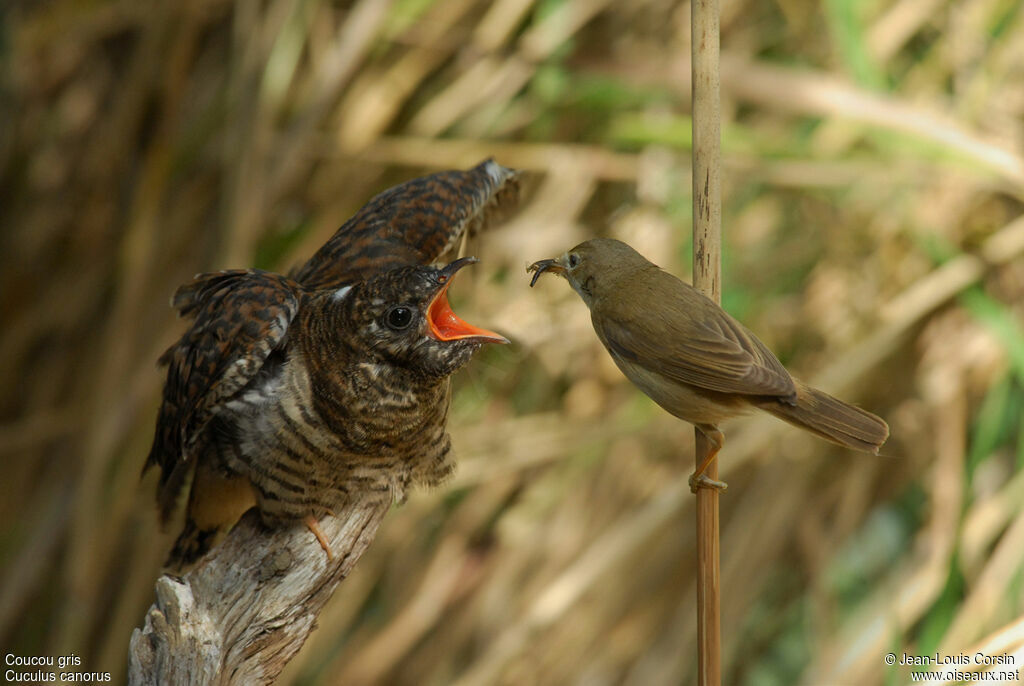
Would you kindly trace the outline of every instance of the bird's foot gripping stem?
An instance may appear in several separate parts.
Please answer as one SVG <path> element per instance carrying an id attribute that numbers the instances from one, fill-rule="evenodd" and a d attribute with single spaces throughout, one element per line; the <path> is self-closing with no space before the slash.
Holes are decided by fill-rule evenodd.
<path id="1" fill-rule="evenodd" d="M 716 458 L 724 442 L 724 434 L 714 426 L 704 425 L 696 427 L 707 438 L 709 446 L 707 455 L 688 480 L 691 492 L 695 494 L 702 488 L 714 489 L 720 493 L 728 489 L 728 484 L 722 481 L 708 477 L 704 473 L 708 467 Z"/>
<path id="2" fill-rule="evenodd" d="M 691 492 L 695 494 L 701 489 L 710 489 L 718 491 L 720 493 L 728 489 L 728 484 L 723 481 L 712 479 L 703 474 L 695 473 L 689 477 L 689 484 Z"/>

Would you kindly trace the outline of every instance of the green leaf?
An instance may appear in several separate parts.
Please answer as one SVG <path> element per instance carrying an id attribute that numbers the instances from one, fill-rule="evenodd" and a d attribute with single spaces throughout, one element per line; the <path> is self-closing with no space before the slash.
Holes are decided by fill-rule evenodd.
<path id="1" fill-rule="evenodd" d="M 999 340 L 1005 348 L 1015 375 L 1019 379 L 1024 380 L 1024 329 L 1014 313 L 1005 305 L 990 296 L 981 287 L 974 287 L 962 293 L 959 299 L 972 316 L 989 329 Z"/>
<path id="2" fill-rule="evenodd" d="M 936 599 L 921 622 L 915 653 L 921 655 L 929 655 L 936 651 L 942 639 L 957 613 L 964 595 L 965 581 L 959 567 L 957 556 L 954 555 L 950 562 L 947 579 L 942 591 Z"/>
<path id="3" fill-rule="evenodd" d="M 839 57 L 856 82 L 876 90 L 885 90 L 887 85 L 885 74 L 876 63 L 867 45 L 865 26 L 865 3 L 861 0 L 828 0 L 825 4 L 826 17 L 834 44 L 838 49 Z"/>

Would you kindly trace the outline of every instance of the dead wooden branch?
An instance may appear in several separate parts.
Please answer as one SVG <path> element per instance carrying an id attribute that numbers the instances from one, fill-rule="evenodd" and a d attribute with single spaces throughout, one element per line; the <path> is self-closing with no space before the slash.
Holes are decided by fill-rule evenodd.
<path id="1" fill-rule="evenodd" d="M 385 504 L 357 504 L 333 517 L 324 518 L 319 525 L 331 543 L 334 559 L 330 561 L 309 530 L 301 523 L 274 531 L 263 527 L 255 510 L 248 512 L 220 545 L 195 568 L 181 578 L 162 575 L 156 582 L 157 599 L 147 614 L 144 627 L 133 632 L 130 647 L 128 684 L 140 686 L 154 684 L 256 684 L 273 682 L 316 626 L 317 616 L 340 582 L 347 576 L 373 539 L 389 505 Z"/>

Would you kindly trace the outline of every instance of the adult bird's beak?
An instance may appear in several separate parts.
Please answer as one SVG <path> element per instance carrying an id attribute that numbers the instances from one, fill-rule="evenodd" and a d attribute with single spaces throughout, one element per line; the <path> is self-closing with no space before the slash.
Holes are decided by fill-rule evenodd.
<path id="1" fill-rule="evenodd" d="M 566 272 L 566 268 L 562 263 L 561 258 L 547 259 L 538 261 L 527 267 L 527 272 L 535 272 L 529 287 L 533 287 L 541 275 L 546 271 L 550 271 L 564 276 Z"/>
<path id="2" fill-rule="evenodd" d="M 428 306 L 427 317 L 431 335 L 441 341 L 475 339 L 479 342 L 485 342 L 507 344 L 510 340 L 494 332 L 471 325 L 457 316 L 451 308 L 447 296 L 447 291 L 455 274 L 462 268 L 479 261 L 476 257 L 464 257 L 450 263 L 442 269 L 439 280 L 442 285 Z"/>

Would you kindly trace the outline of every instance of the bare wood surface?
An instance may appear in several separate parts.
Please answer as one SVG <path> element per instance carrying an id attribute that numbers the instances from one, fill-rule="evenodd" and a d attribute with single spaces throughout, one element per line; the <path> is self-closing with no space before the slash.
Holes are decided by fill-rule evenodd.
<path id="1" fill-rule="evenodd" d="M 168 684 L 271 684 L 316 626 L 317 617 L 339 583 L 346 577 L 374 538 L 390 504 L 357 504 L 333 517 L 326 517 L 318 523 L 331 545 L 334 559 L 330 561 L 309 530 L 301 523 L 271 531 L 262 526 L 255 509 L 246 514 L 227 537 L 195 568 L 181 578 L 163 575 L 156 581 L 156 601 L 147 613 L 143 629 L 136 629 L 131 636 L 128 683 L 133 685 Z"/>
<path id="2" fill-rule="evenodd" d="M 720 136 L 719 29 L 719 9 L 717 0 L 696 0 L 691 4 L 693 133 L 693 285 L 718 303 L 721 298 L 720 256 L 721 252 Z M 721 576 L 720 571 L 719 492 L 712 488 L 700 488 L 696 494 L 697 600 L 698 685 L 715 686 L 721 683 Z M 710 448 L 707 438 L 698 428 L 695 432 L 695 463 L 698 469 L 703 463 Z M 703 472 L 712 480 L 719 479 L 717 458 Z"/>

